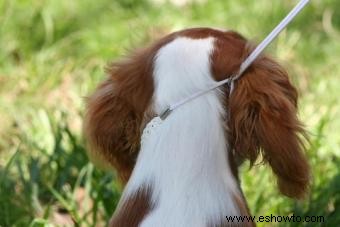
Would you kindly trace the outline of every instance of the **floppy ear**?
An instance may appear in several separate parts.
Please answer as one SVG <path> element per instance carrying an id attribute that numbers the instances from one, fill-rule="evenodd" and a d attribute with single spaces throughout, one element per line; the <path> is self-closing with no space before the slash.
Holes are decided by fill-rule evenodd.
<path id="1" fill-rule="evenodd" d="M 139 149 L 140 141 L 141 126 L 143 122 L 144 115 L 150 103 L 153 92 L 153 82 L 151 73 L 153 57 L 146 49 L 121 62 L 113 64 L 108 70 L 109 77 L 96 90 L 93 95 L 89 97 L 87 107 L 85 119 L 84 132 L 90 146 L 90 156 L 94 156 L 100 160 L 109 162 L 117 171 L 120 178 L 124 183 L 128 180 L 134 166 Z"/>
<path id="2" fill-rule="evenodd" d="M 249 159 L 252 165 L 260 153 L 263 155 L 264 161 L 268 162 L 278 179 L 278 185 L 280 190 L 284 195 L 295 198 L 302 198 L 309 186 L 309 167 L 304 154 L 304 148 L 302 139 L 305 137 L 305 132 L 297 117 L 297 92 L 290 82 L 287 73 L 279 64 L 267 57 L 259 57 L 246 72 L 241 79 L 236 82 L 236 86 L 229 100 L 230 117 L 229 121 L 230 135 L 230 143 L 234 150 L 235 154 L 243 159 Z"/>

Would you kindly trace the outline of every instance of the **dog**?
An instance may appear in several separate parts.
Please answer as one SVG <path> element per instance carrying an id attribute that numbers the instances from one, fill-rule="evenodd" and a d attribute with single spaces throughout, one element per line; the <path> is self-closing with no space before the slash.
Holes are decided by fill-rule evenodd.
<path id="1" fill-rule="evenodd" d="M 308 190 L 310 173 L 304 150 L 305 131 L 297 116 L 297 91 L 290 81 L 286 70 L 270 57 L 263 54 L 258 57 L 235 84 L 232 93 L 229 86 L 224 85 L 196 98 L 176 109 L 164 120 L 157 118 L 170 104 L 181 100 L 200 90 L 204 90 L 216 81 L 221 81 L 237 73 L 241 64 L 254 48 L 251 42 L 235 31 L 225 31 L 209 28 L 191 28 L 172 33 L 158 40 L 146 48 L 137 51 L 121 61 L 113 63 L 108 69 L 108 77 L 88 99 L 84 131 L 90 146 L 90 153 L 115 168 L 120 178 L 126 185 L 119 203 L 110 222 L 110 226 L 121 227 L 140 226 L 144 227 L 165 226 L 173 227 L 210 226 L 252 226 L 256 223 L 247 222 L 229 223 L 225 216 L 250 216 L 249 210 L 241 189 L 237 167 L 247 159 L 253 165 L 260 155 L 276 175 L 278 188 L 283 195 L 298 199 L 303 198 Z"/>

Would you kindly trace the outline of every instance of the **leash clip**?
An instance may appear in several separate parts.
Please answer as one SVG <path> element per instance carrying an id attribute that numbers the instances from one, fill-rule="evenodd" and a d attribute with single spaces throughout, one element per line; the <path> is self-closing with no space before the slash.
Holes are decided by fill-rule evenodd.
<path id="1" fill-rule="evenodd" d="M 164 120 L 169 116 L 172 111 L 169 106 L 166 110 L 161 113 L 159 117 L 163 120 Z"/>

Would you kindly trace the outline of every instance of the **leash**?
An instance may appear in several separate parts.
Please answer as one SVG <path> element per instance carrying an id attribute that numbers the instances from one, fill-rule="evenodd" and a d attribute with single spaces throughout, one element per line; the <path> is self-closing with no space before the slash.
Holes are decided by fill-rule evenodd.
<path id="1" fill-rule="evenodd" d="M 228 84 L 230 88 L 229 93 L 229 97 L 233 91 L 234 87 L 234 83 L 241 78 L 243 74 L 246 70 L 256 59 L 263 51 L 279 34 L 296 16 L 309 2 L 309 0 L 301 0 L 287 15 L 272 31 L 255 49 L 246 59 L 241 65 L 238 73 L 237 74 L 226 79 L 215 83 L 215 84 L 208 88 L 204 90 L 199 91 L 169 106 L 166 110 L 161 113 L 159 117 L 164 120 L 168 117 L 171 112 L 182 105 L 215 89 L 221 86 L 221 85 Z"/>

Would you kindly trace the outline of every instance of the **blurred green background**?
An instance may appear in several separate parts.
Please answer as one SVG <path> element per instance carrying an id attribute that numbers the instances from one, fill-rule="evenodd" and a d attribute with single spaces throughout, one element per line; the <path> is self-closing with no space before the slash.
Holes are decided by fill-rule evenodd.
<path id="1" fill-rule="evenodd" d="M 196 26 L 206 26 L 233 29 L 256 41 L 261 41 L 297 2 L 292 0 L 269 1 L 265 0 L 210 0 L 191 1 L 185 0 L 83 0 L 79 1 L 61 0 L 38 0 L 34 1 L 16 0 L 0 0 L 0 226 L 104 226 L 114 210 L 122 189 L 115 180 L 115 174 L 95 168 L 87 159 L 85 144 L 81 131 L 84 108 L 84 97 L 90 94 L 105 76 L 104 69 L 107 63 L 120 57 L 132 49 L 145 44 L 163 34 L 179 29 Z M 259 165 L 249 170 L 246 163 L 241 169 L 242 184 L 253 215 L 324 215 L 326 223 L 256 223 L 260 226 L 335 226 L 340 224 L 340 113 L 338 93 L 340 89 L 340 0 L 312 0 L 310 4 L 267 50 L 285 65 L 300 93 L 300 116 L 310 134 L 311 143 L 306 148 L 313 172 L 313 181 L 310 195 L 303 201 L 294 201 L 279 195 L 275 185 L 275 180 L 269 168 Z"/>

